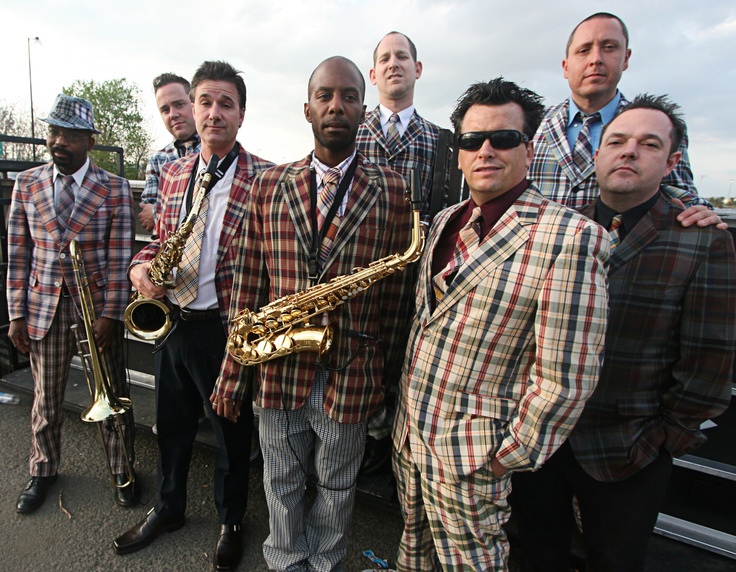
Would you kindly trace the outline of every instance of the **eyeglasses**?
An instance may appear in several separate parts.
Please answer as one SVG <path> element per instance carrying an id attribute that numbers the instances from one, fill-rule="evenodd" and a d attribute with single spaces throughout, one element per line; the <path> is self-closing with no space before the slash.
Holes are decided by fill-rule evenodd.
<path id="1" fill-rule="evenodd" d="M 56 139 L 63 135 L 64 138 L 67 142 L 74 143 L 78 142 L 90 136 L 90 132 L 85 130 L 76 130 L 53 127 L 49 127 L 47 132 L 49 137 L 53 139 Z"/>
<path id="2" fill-rule="evenodd" d="M 458 140 L 459 149 L 471 151 L 480 149 L 486 140 L 489 140 L 493 148 L 499 150 L 505 150 L 514 148 L 523 143 L 529 143 L 529 137 L 520 131 L 506 129 L 502 130 L 463 133 Z"/>

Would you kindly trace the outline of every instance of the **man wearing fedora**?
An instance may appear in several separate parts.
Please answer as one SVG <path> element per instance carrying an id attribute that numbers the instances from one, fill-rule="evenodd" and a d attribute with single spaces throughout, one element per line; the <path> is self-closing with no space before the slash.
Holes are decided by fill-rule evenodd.
<path id="1" fill-rule="evenodd" d="M 80 322 L 81 310 L 79 288 L 74 275 L 69 249 L 72 240 L 76 240 L 81 251 L 96 317 L 93 323 L 96 345 L 107 361 L 112 391 L 119 397 L 128 397 L 123 350 L 123 314 L 129 299 L 130 288 L 126 273 L 131 256 L 133 237 L 133 202 L 128 182 L 97 167 L 86 155 L 94 146 L 96 132 L 92 104 L 85 99 L 59 94 L 45 121 L 48 125 L 47 144 L 52 162 L 20 173 L 14 186 L 8 224 L 8 258 L 7 295 L 10 324 L 8 336 L 18 350 L 29 354 L 34 387 L 34 397 L 31 415 L 32 442 L 29 463 L 30 477 L 17 502 L 17 513 L 30 513 L 42 504 L 49 488 L 57 479 L 61 449 L 62 403 L 71 361 L 77 347 L 69 327 Z M 103 425 L 103 438 L 116 484 L 126 484 L 126 452 L 132 467 L 134 431 L 132 410 L 122 416 L 124 445 L 116 432 Z M 128 507 L 137 504 L 135 482 L 116 488 L 115 499 L 118 505 Z"/>

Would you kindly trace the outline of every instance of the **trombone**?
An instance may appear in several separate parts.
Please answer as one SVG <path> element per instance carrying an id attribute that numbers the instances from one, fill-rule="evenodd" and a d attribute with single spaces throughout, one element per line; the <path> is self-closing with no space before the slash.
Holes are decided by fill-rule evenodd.
<path id="1" fill-rule="evenodd" d="M 135 476 L 125 441 L 121 415 L 131 409 L 132 403 L 130 399 L 116 396 L 112 390 L 107 355 L 99 353 L 94 335 L 93 326 L 96 317 L 87 275 L 84 266 L 81 250 L 76 240 L 72 240 L 69 248 L 75 279 L 77 283 L 86 338 L 83 339 L 77 323 L 71 326 L 77 344 L 78 354 L 82 362 L 84 375 L 93 401 L 91 406 L 82 412 L 81 419 L 86 422 L 96 422 L 105 455 L 107 467 L 113 486 L 117 488 L 124 488 L 133 483 Z M 126 465 L 125 470 L 126 481 L 121 485 L 116 482 L 109 453 L 105 444 L 102 422 L 110 421 L 117 437 L 121 442 Z"/>

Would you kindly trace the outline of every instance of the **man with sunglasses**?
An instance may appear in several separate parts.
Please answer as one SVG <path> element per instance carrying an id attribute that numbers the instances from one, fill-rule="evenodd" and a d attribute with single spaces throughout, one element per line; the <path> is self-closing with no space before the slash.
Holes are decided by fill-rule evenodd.
<path id="1" fill-rule="evenodd" d="M 45 121 L 48 125 L 47 145 L 52 162 L 23 172 L 18 176 L 13 192 L 8 223 L 8 258 L 7 297 L 10 323 L 8 337 L 20 352 L 29 354 L 34 387 L 34 400 L 31 415 L 32 444 L 29 462 L 30 479 L 18 498 L 17 513 L 30 513 L 42 505 L 49 487 L 56 481 L 61 455 L 62 404 L 72 358 L 78 352 L 70 327 L 81 323 L 79 290 L 69 253 L 70 241 L 76 240 L 82 255 L 96 317 L 93 326 L 97 346 L 107 361 L 113 393 L 119 397 L 128 397 L 123 348 L 123 315 L 129 299 L 130 287 L 126 272 L 133 246 L 133 202 L 128 182 L 99 168 L 87 157 L 99 132 L 95 127 L 93 105 L 85 99 L 59 94 Z M 121 415 L 125 444 L 114 431 L 104 431 L 104 442 L 117 485 L 115 499 L 119 506 L 131 507 L 137 504 L 135 485 L 126 475 L 126 450 L 132 467 L 134 431 L 132 410 Z"/>
<path id="2" fill-rule="evenodd" d="M 623 21 L 613 14 L 603 12 L 590 15 L 576 26 L 568 39 L 565 57 L 562 62 L 563 71 L 572 92 L 570 97 L 560 104 L 548 108 L 543 121 L 534 138 L 535 154 L 528 175 L 545 197 L 572 208 L 579 208 L 595 200 L 600 195 L 594 167 L 593 156 L 599 145 L 602 129 L 628 101 L 617 87 L 623 73 L 628 67 L 631 51 L 629 47 L 629 33 Z M 678 219 L 683 226 L 716 224 L 721 222 L 719 217 L 709 210 L 710 203 L 697 195 L 687 153 L 687 135 L 678 148 L 683 157 L 663 182 L 667 185 L 665 193 L 689 206 L 695 206 L 681 213 Z M 723 222 L 718 228 L 728 228 Z"/>
<path id="3" fill-rule="evenodd" d="M 526 176 L 534 152 L 530 141 L 545 111 L 539 95 L 500 78 L 471 86 L 461 98 L 451 117 L 458 138 L 459 164 L 470 190 L 470 198 L 441 212 L 432 224 L 419 270 L 416 316 L 413 320 L 401 383 L 394 429 L 394 471 L 405 521 L 398 563 L 398 570 L 506 570 L 509 546 L 502 527 L 509 517 L 510 472 L 538 469 L 568 435 L 598 378 L 607 316 L 606 263 L 610 245 L 604 229 L 579 214 L 542 197 Z"/>

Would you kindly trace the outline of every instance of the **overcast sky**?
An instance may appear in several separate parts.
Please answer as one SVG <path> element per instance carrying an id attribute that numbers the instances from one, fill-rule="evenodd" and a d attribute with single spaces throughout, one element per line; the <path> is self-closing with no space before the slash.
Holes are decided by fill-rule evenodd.
<path id="1" fill-rule="evenodd" d="M 595 11 L 612 11 L 628 24 L 633 55 L 619 87 L 630 99 L 639 92 L 667 93 L 683 107 L 689 128 L 690 153 L 696 184 L 704 196 L 736 196 L 736 111 L 736 3 L 732 0 L 643 0 L 540 2 L 516 2 L 489 0 L 339 0 L 251 2 L 237 0 L 225 3 L 184 0 L 164 3 L 153 0 L 98 1 L 86 0 L 0 0 L 2 75 L 0 101 L 29 106 L 28 38 L 40 37 L 41 45 L 31 44 L 34 107 L 42 118 L 59 92 L 75 80 L 104 80 L 123 77 L 139 86 L 144 93 L 145 111 L 158 148 L 170 141 L 156 110 L 150 81 L 159 73 L 171 71 L 189 78 L 203 60 L 224 59 L 243 71 L 248 90 L 247 111 L 238 139 L 248 150 L 276 162 L 293 161 L 312 151 L 312 132 L 303 115 L 308 76 L 320 61 L 335 54 L 351 58 L 368 77 L 374 47 L 384 34 L 394 29 L 406 33 L 416 44 L 425 70 L 416 87 L 415 104 L 420 114 L 446 128 L 454 102 L 471 83 L 502 75 L 543 95 L 553 105 L 570 95 L 560 67 L 566 41 L 574 25 Z M 377 103 L 377 92 L 369 82 L 365 102 L 371 110 Z"/>

